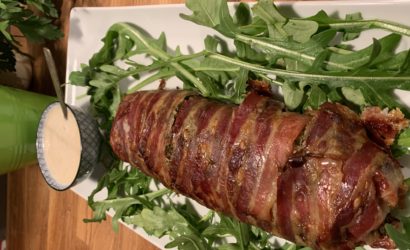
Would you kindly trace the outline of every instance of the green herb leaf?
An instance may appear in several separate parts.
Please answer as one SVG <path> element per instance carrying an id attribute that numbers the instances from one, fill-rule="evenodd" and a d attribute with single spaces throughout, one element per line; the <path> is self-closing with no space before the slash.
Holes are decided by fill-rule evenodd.
<path id="1" fill-rule="evenodd" d="M 13 39 L 8 31 L 8 28 L 10 24 L 9 25 L 9 21 L 5 20 L 6 21 L 0 21 L 0 31 L 4 37 L 4 38 L 10 42 L 14 41 L 13 40 Z"/>
<path id="2" fill-rule="evenodd" d="M 234 19 L 234 23 L 235 23 L 239 26 L 243 26 L 248 25 L 252 23 L 252 15 L 250 10 L 249 5 L 243 2 L 240 2 L 235 12 Z"/>
<path id="3" fill-rule="evenodd" d="M 27 4 L 33 5 L 34 6 L 40 11 L 49 16 L 56 18 L 58 17 L 58 13 L 52 1 L 50 0 L 26 0 Z"/>
<path id="4" fill-rule="evenodd" d="M 287 19 L 279 13 L 277 7 L 270 1 L 266 0 L 262 0 L 255 4 L 252 8 L 254 14 L 260 18 L 265 21 L 267 27 L 269 32 L 269 38 L 277 40 L 287 40 L 288 36 L 287 32 L 284 30 L 283 25 L 286 23 Z"/>
<path id="5" fill-rule="evenodd" d="M 28 18 L 15 23 L 14 24 L 23 34 L 26 37 L 31 41 L 36 42 L 44 42 L 47 40 L 55 40 L 61 38 L 63 35 L 61 31 L 57 27 L 53 25 L 49 19 L 43 17 L 33 16 L 28 17 Z"/>
<path id="6" fill-rule="evenodd" d="M 345 29 L 345 31 L 343 35 L 343 40 L 345 41 L 349 41 L 357 38 L 360 34 L 360 30 L 355 30 L 354 28 L 352 29 Z M 358 13 L 347 14 L 345 20 L 350 21 L 354 21 L 363 20 L 362 16 L 360 12 L 356 12 Z"/>
<path id="7" fill-rule="evenodd" d="M 400 220 L 401 224 L 401 228 L 398 229 L 393 226 L 390 224 L 386 224 L 385 227 L 386 231 L 388 234 L 394 241 L 399 249 L 409 249 L 410 247 L 410 218 L 405 217 L 401 217 Z"/>
<path id="8" fill-rule="evenodd" d="M 290 19 L 283 27 L 283 28 L 293 39 L 295 41 L 302 43 L 304 43 L 310 40 L 311 36 L 315 34 L 317 31 L 319 26 L 316 22 L 308 20 L 300 20 L 296 19 L 294 20 Z"/>
<path id="9" fill-rule="evenodd" d="M 129 171 L 123 168 L 121 164 L 119 168 L 114 167 L 111 171 L 107 172 L 98 182 L 96 189 L 91 194 L 88 198 L 88 203 L 94 212 L 93 218 L 83 220 L 86 222 L 98 222 L 106 219 L 106 212 L 110 209 L 115 209 L 115 214 L 113 220 L 113 226 L 114 230 L 118 230 L 118 221 L 122 216 L 126 215 L 130 207 L 137 204 L 141 204 L 140 199 L 133 195 L 145 195 L 148 191 L 148 186 L 151 180 L 136 169 L 133 169 Z M 107 199 L 102 201 L 95 201 L 95 195 L 99 193 L 102 189 L 107 189 Z"/>
<path id="10" fill-rule="evenodd" d="M 229 235 L 235 237 L 236 241 L 236 246 L 240 249 L 247 249 L 249 245 L 250 241 L 250 236 L 249 234 L 250 230 L 250 226 L 241 222 L 228 218 L 230 217 L 222 216 L 221 217 L 220 223 L 210 226 L 203 231 L 202 236 L 211 236 L 215 235 L 224 236 Z"/>
<path id="11" fill-rule="evenodd" d="M 394 51 L 400 41 L 400 36 L 396 34 L 391 34 L 379 40 L 374 40 L 373 44 L 361 50 L 347 53 L 344 54 L 334 53 L 331 54 L 328 60 L 328 70 L 338 70 L 342 68 L 339 66 L 333 66 L 336 65 L 343 65 L 344 69 L 354 70 L 363 67 L 367 66 L 367 67 L 375 65 L 388 61 L 394 55 Z"/>
<path id="12" fill-rule="evenodd" d="M 394 144 L 392 146 L 392 151 L 395 157 L 397 157 L 409 154 L 410 152 L 410 128 L 408 128 L 406 129 L 400 133 Z"/>
<path id="13" fill-rule="evenodd" d="M 164 235 L 169 231 L 177 230 L 178 232 L 183 233 L 188 230 L 189 225 L 185 219 L 179 213 L 174 210 L 167 211 L 155 206 L 153 210 L 147 209 L 143 209 L 140 214 L 134 216 L 126 217 L 125 222 L 129 224 L 137 225 L 143 228 L 148 234 L 153 235 L 160 238 Z"/>
<path id="14" fill-rule="evenodd" d="M 198 238 L 192 235 L 183 235 L 176 238 L 165 246 L 165 248 L 169 248 L 178 247 L 179 250 L 189 250 L 193 249 L 196 250 L 200 250 L 207 249 L 206 246 L 204 246 Z"/>
<path id="15" fill-rule="evenodd" d="M 9 0 L 2 0 L 0 3 L 0 60 L 0 71 L 15 71 L 15 66 L 16 62 L 13 51 L 20 52 L 19 48 L 20 44 L 16 40 L 9 31 L 12 26 L 17 27 L 30 42 L 43 42 L 46 40 L 53 40 L 62 37 L 62 33 L 56 26 L 51 23 L 52 19 L 48 17 L 58 17 L 58 15 L 51 0 L 29 0 L 25 1 Z M 45 16 L 36 15 L 39 13 L 34 13 L 28 5 L 37 7 Z"/>
<path id="16" fill-rule="evenodd" d="M 286 81 L 282 87 L 283 94 L 284 96 L 284 100 L 286 107 L 290 110 L 294 110 L 298 108 L 301 104 L 303 100 L 304 96 L 304 91 L 295 86 L 294 84 Z"/>
<path id="17" fill-rule="evenodd" d="M 221 33 L 227 36 L 231 36 L 235 29 L 235 25 L 231 16 L 228 9 L 227 2 L 223 0 L 205 0 L 201 1 L 191 0 L 186 0 L 186 7 L 193 11 L 193 15 L 179 14 L 182 18 L 196 23 L 200 25 L 206 26 L 217 30 Z"/>
<path id="18" fill-rule="evenodd" d="M 307 95 L 307 100 L 305 104 L 305 109 L 309 107 L 314 109 L 318 109 L 320 105 L 327 101 L 327 96 L 325 92 L 317 85 L 314 85 L 308 90 Z"/>
<path id="19" fill-rule="evenodd" d="M 360 89 L 355 89 L 348 87 L 343 87 L 342 86 L 341 91 L 345 99 L 361 107 L 365 106 L 367 104 L 365 99 Z"/>

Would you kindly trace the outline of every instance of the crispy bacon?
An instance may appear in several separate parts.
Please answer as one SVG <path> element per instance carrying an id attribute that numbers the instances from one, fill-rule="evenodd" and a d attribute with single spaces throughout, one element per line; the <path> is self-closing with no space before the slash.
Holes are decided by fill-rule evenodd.
<path id="1" fill-rule="evenodd" d="M 409 121 L 405 118 L 403 113 L 397 108 L 392 110 L 388 112 L 387 109 L 382 110 L 378 107 L 368 107 L 364 109 L 361 115 L 361 119 L 363 120 L 364 124 L 374 140 L 380 144 L 389 146 L 393 143 L 398 133 L 409 126 Z"/>
<path id="2" fill-rule="evenodd" d="M 282 104 L 268 97 L 250 93 L 241 105 L 237 106 L 206 99 L 192 92 L 176 90 L 161 90 L 148 92 L 138 92 L 126 97 L 120 106 L 111 131 L 111 146 L 121 160 L 129 162 L 147 174 L 159 180 L 166 186 L 199 202 L 208 207 L 262 228 L 279 236 L 316 249 L 350 249 L 363 242 L 392 246 L 391 240 L 377 232 L 391 208 L 397 206 L 403 178 L 399 164 L 383 147 L 369 139 L 363 123 L 355 113 L 343 105 L 326 103 L 316 110 L 304 115 L 284 111 Z"/>

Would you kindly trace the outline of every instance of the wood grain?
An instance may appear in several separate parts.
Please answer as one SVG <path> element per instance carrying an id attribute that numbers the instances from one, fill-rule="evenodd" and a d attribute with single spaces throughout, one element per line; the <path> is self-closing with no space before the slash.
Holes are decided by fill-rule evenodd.
<path id="1" fill-rule="evenodd" d="M 91 250 L 119 249 L 154 250 L 158 249 L 135 233 L 121 224 L 118 234 L 114 232 L 111 227 L 111 219 L 101 223 L 84 223 L 83 218 L 91 218 L 93 212 L 88 207 L 86 201 L 71 191 L 58 192 L 48 187 L 41 175 L 37 165 L 33 165 L 12 173 L 8 175 L 7 215 L 7 239 L 8 249 L 13 250 L 72 250 L 93 249 Z"/>

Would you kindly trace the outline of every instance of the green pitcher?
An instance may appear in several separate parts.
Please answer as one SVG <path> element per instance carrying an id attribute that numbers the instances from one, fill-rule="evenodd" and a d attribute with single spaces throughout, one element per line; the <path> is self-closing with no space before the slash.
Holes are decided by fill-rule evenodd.
<path id="1" fill-rule="evenodd" d="M 36 134 L 41 115 L 46 106 L 56 100 L 56 98 L 44 95 L 3 86 L 0 85 L 0 174 L 6 173 L 36 162 Z"/>

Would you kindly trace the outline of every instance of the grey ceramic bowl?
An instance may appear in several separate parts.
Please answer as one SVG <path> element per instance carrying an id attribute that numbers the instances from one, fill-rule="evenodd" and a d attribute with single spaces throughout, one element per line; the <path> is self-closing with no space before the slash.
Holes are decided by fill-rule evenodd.
<path id="1" fill-rule="evenodd" d="M 79 128 L 81 144 L 81 153 L 79 166 L 74 180 L 68 184 L 62 184 L 56 181 L 51 174 L 49 167 L 45 159 L 44 133 L 45 131 L 45 121 L 50 110 L 57 105 L 60 106 L 59 102 L 56 102 L 49 105 L 42 114 L 37 131 L 37 138 L 36 145 L 38 162 L 42 174 L 48 185 L 56 190 L 61 191 L 65 190 L 75 185 L 83 180 L 91 174 L 93 169 L 96 167 L 98 160 L 101 143 L 101 138 L 96 121 L 89 115 L 84 112 L 79 108 L 71 106 L 68 106 L 68 112 L 72 112 Z"/>

